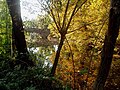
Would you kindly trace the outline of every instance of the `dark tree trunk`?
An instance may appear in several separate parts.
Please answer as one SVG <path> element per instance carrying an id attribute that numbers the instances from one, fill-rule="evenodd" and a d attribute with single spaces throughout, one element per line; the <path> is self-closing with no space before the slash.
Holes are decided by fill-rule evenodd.
<path id="1" fill-rule="evenodd" d="M 7 2 L 9 9 L 12 20 L 12 25 L 13 29 L 12 27 L 13 35 L 13 41 L 15 41 L 15 45 L 17 50 L 19 54 L 22 53 L 26 53 L 27 52 L 27 48 L 25 39 L 23 26 L 21 17 L 20 4 L 20 0 L 7 0 Z"/>
<path id="2" fill-rule="evenodd" d="M 12 20 L 12 39 L 13 45 L 14 43 L 17 50 L 17 54 L 18 52 L 17 60 L 18 58 L 20 62 L 18 62 L 18 63 L 22 62 L 20 63 L 25 63 L 22 65 L 27 65 L 31 64 L 32 66 L 32 62 L 28 61 L 28 55 L 29 57 L 28 53 L 27 46 L 26 44 L 24 32 L 23 25 L 21 17 L 20 2 L 20 0 L 6 0 L 8 5 L 9 10 Z"/>
<path id="3" fill-rule="evenodd" d="M 111 5 L 109 17 L 109 21 L 108 30 L 105 37 L 103 48 L 101 57 L 101 61 L 98 73 L 97 78 L 94 84 L 93 89 L 94 90 L 104 90 L 104 87 L 107 77 L 108 76 L 111 64 L 113 55 L 113 53 L 116 41 L 117 38 L 119 33 L 120 17 L 120 0 L 112 0 L 111 3 Z"/>
<path id="4" fill-rule="evenodd" d="M 65 35 L 61 35 L 61 39 L 59 44 L 58 49 L 56 53 L 56 54 L 53 66 L 51 70 L 51 74 L 49 75 L 54 76 L 55 74 L 55 73 L 57 66 L 60 55 L 61 50 L 65 39 Z"/>

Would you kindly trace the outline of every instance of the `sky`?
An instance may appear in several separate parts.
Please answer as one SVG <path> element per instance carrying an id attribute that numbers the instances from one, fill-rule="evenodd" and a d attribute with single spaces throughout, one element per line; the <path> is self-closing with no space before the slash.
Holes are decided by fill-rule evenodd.
<path id="1" fill-rule="evenodd" d="M 38 14 L 43 14 L 43 11 L 41 10 L 41 6 L 39 2 L 36 0 L 21 0 L 21 15 L 23 20 L 31 20 L 37 18 Z"/>

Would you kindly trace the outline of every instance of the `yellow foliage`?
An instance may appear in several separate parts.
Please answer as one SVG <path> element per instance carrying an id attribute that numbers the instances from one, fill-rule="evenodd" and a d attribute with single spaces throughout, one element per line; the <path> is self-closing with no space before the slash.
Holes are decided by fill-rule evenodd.
<path id="1" fill-rule="evenodd" d="M 89 88 L 90 88 L 96 76 L 97 69 L 99 65 L 101 49 L 102 47 L 104 35 L 107 29 L 109 4 L 110 3 L 106 0 L 88 0 L 76 13 L 72 19 L 72 20 L 67 31 L 66 39 L 63 46 L 60 57 L 59 62 L 59 64 L 57 68 L 56 75 L 57 77 L 65 82 L 64 85 L 68 84 L 74 88 L 78 88 L 83 86 L 80 84 L 84 82 L 84 86 L 86 86 L 86 83 Z M 60 12 L 57 10 L 53 8 L 52 7 L 52 11 L 56 19 L 57 25 L 62 28 L 67 1 L 61 0 L 62 6 L 61 5 L 61 10 Z M 77 0 L 71 0 L 66 15 L 64 26 L 66 29 L 66 27 L 69 22 L 70 17 L 74 8 L 76 4 Z M 59 37 L 59 31 L 54 21 L 49 27 L 51 28 L 52 33 L 53 33 Z M 83 2 L 86 0 L 80 0 Z M 79 2 L 79 6 L 80 4 L 82 2 Z"/>

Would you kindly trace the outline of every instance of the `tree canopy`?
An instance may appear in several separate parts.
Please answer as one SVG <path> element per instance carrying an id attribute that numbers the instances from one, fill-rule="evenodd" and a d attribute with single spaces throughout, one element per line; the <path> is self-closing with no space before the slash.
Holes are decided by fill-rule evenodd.
<path id="1" fill-rule="evenodd" d="M 62 90 L 120 90 L 120 71 L 119 73 L 120 65 L 120 39 L 119 35 L 120 13 L 120 1 L 118 0 L 64 0 L 35 0 L 34 2 L 31 0 L 0 0 L 0 54 L 0 90 L 57 90 L 55 89 Z M 23 18 L 23 13 L 29 15 Z"/>

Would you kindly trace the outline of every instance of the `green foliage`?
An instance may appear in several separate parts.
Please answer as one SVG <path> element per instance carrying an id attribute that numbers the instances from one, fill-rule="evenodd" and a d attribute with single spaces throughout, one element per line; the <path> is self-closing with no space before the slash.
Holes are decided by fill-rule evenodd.
<path id="1" fill-rule="evenodd" d="M 36 28 L 43 29 L 47 27 L 45 26 L 48 26 L 51 21 L 50 17 L 46 14 L 47 15 L 40 15 L 36 18 L 38 19 L 34 19 L 29 21 L 30 20 L 24 21 L 24 23 L 25 27 L 28 28 Z"/>
<path id="2" fill-rule="evenodd" d="M 89 71 L 87 69 L 83 69 L 80 71 L 80 75 L 83 75 Z"/>
<path id="3" fill-rule="evenodd" d="M 0 54 L 5 53 L 9 53 L 10 55 L 11 41 L 11 22 L 9 13 L 7 7 L 5 0 L 1 0 L 3 1 L 0 1 L 0 22 L 1 20 L 0 25 Z"/>
<path id="4" fill-rule="evenodd" d="M 49 66 L 45 66 L 43 63 L 42 66 L 40 62 L 37 66 L 30 68 L 29 68 L 26 70 L 22 70 L 19 65 L 16 65 L 14 69 L 10 67 L 12 66 L 11 65 L 10 61 L 12 60 L 8 55 L 8 57 L 5 55 L 0 55 L 0 72 L 1 70 L 0 75 L 0 90 L 43 90 L 47 87 L 48 88 L 46 84 L 48 84 L 49 85 L 51 81 L 53 82 L 51 88 L 62 88 L 62 85 L 60 81 L 54 78 L 50 78 L 49 76 L 50 70 L 51 68 Z"/>

